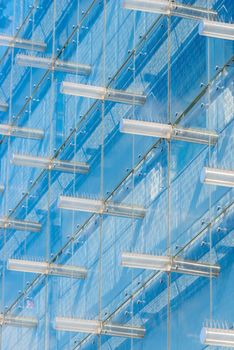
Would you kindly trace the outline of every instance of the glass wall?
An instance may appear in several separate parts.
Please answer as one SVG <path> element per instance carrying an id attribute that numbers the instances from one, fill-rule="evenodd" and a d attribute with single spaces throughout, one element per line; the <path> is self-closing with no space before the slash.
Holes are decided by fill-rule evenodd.
<path id="1" fill-rule="evenodd" d="M 0 5 L 0 267 L 0 350 L 74 350 L 83 349 L 190 350 L 219 349 L 223 346 L 234 347 L 233 318 L 234 274 L 233 270 L 234 214 L 233 192 L 234 182 L 234 99 L 233 95 L 234 59 L 234 4 L 232 0 L 67 0 L 1 0 Z"/>

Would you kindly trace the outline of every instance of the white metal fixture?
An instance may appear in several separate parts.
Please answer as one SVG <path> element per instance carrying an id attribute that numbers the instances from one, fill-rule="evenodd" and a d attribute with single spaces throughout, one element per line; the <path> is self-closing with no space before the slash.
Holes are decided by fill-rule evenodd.
<path id="1" fill-rule="evenodd" d="M 16 55 L 16 63 L 22 66 L 53 70 L 58 71 L 74 74 L 84 75 L 85 76 L 90 74 L 91 72 L 91 66 L 77 63 L 55 59 L 43 57 L 36 56 L 32 56 L 20 54 Z"/>
<path id="2" fill-rule="evenodd" d="M 213 10 L 200 7 L 192 6 L 179 2 L 164 0 L 123 0 L 123 7 L 126 9 L 134 10 L 153 13 L 175 16 L 186 18 L 190 18 L 199 19 L 209 14 L 214 16 L 218 13 Z"/>
<path id="3" fill-rule="evenodd" d="M 85 268 L 77 266 L 59 264 L 44 262 L 16 259 L 8 259 L 7 269 L 11 270 L 25 272 L 43 274 L 48 275 L 52 275 L 64 277 L 70 277 L 80 279 L 85 279 L 87 274 L 87 270 Z"/>
<path id="4" fill-rule="evenodd" d="M 166 256 L 156 256 L 148 254 L 143 254 L 123 252 L 122 257 L 121 265 L 126 267 L 135 268 L 155 270 L 163 271 L 168 272 L 174 272 L 193 275 L 199 276 L 210 277 L 210 276 L 214 277 L 218 276 L 221 268 L 217 265 L 210 265 L 212 264 L 196 261 L 185 260 L 175 257 L 177 258 Z"/>
<path id="5" fill-rule="evenodd" d="M 219 39 L 234 40 L 234 24 L 232 23 L 226 23 L 214 21 L 212 21 L 204 19 L 199 25 L 199 34 L 205 36 L 211 37 Z"/>
<path id="6" fill-rule="evenodd" d="M 8 109 L 8 104 L 3 102 L 0 102 L 0 112 L 6 112 Z"/>
<path id="7" fill-rule="evenodd" d="M 103 87 L 80 84 L 69 82 L 63 81 L 61 87 L 61 93 L 76 96 L 84 97 L 103 100 L 108 100 L 121 103 L 142 105 L 146 102 L 146 96 L 142 93 L 136 93 L 118 90 L 111 89 L 107 89 Z"/>
<path id="8" fill-rule="evenodd" d="M 73 162 L 48 158 L 32 156 L 27 155 L 13 154 L 12 159 L 12 163 L 19 166 L 25 166 L 45 169 L 71 173 L 80 173 L 84 174 L 88 173 L 89 169 L 89 165 L 85 163 L 81 162 Z"/>
<path id="9" fill-rule="evenodd" d="M 45 51 L 46 47 L 46 44 L 42 42 L 32 41 L 34 40 L 29 40 L 11 36 L 0 34 L 0 46 L 12 47 L 29 50 L 38 51 Z"/>
<path id="10" fill-rule="evenodd" d="M 139 135 L 156 137 L 168 139 L 172 139 L 190 142 L 194 143 L 207 144 L 212 144 L 212 145 L 216 143 L 218 138 L 218 134 L 214 131 L 210 131 L 205 129 L 193 128 L 186 128 L 178 126 L 174 126 L 167 124 L 137 120 L 123 118 L 120 123 L 120 131 L 124 133 L 134 134 Z"/>
<path id="11" fill-rule="evenodd" d="M 6 315 L 0 314 L 0 324 L 1 326 L 6 325 L 12 326 L 19 327 L 33 328 L 37 326 L 38 322 L 38 320 L 37 319 L 32 317 L 20 316 Z"/>
<path id="12" fill-rule="evenodd" d="M 229 329 L 213 328 L 203 327 L 201 331 L 200 338 L 202 344 L 204 344 L 217 347 L 223 347 L 234 348 L 234 331 L 233 329 Z"/>
<path id="13" fill-rule="evenodd" d="M 19 127 L 11 125 L 5 124 L 0 124 L 0 134 L 6 136 L 11 136 L 23 138 L 33 139 L 37 139 L 39 140 L 43 138 L 44 136 L 44 131 L 42 130 L 29 128 Z"/>
<path id="14" fill-rule="evenodd" d="M 86 198 L 74 197 L 60 196 L 59 201 L 59 205 L 58 203 L 59 208 L 70 210 L 74 210 L 88 212 L 100 214 L 107 214 L 115 216 L 134 218 L 144 218 L 146 211 L 146 209 L 140 207 L 122 204 L 116 203 L 109 203 L 99 200 L 90 199 Z"/>
<path id="15" fill-rule="evenodd" d="M 41 229 L 41 224 L 34 222 L 29 221 L 19 220 L 4 218 L 0 218 L 0 228 L 9 229 L 13 229 L 23 231 L 39 232 Z"/>
<path id="16" fill-rule="evenodd" d="M 106 335 L 123 337 L 130 338 L 143 338 L 145 334 L 145 329 L 142 327 L 135 327 L 127 325 L 111 324 L 106 324 L 97 320 L 87 320 L 74 318 L 56 317 L 55 324 L 55 329 L 61 331 L 77 332 L 93 334 L 102 334 Z"/>
<path id="17" fill-rule="evenodd" d="M 202 172 L 201 177 L 201 181 L 207 184 L 221 186 L 230 187 L 234 187 L 234 172 L 233 170 L 229 170 L 223 169 L 213 168 L 205 167 Z"/>

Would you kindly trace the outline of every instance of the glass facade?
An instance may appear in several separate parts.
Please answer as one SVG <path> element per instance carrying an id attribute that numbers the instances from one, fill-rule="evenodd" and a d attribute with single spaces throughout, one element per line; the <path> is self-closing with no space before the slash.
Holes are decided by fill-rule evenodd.
<path id="1" fill-rule="evenodd" d="M 0 267 L 0 350 L 93 350 L 97 349 L 142 350 L 194 350 L 234 348 L 234 188 L 234 0 L 58 0 L 1 0 L 0 5 Z"/>

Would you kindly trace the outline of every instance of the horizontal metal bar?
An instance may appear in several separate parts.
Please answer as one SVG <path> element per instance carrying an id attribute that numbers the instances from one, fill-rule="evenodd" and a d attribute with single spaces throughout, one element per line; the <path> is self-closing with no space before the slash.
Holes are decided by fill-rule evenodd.
<path id="1" fill-rule="evenodd" d="M 20 327 L 33 328 L 37 326 L 38 322 L 38 320 L 37 319 L 32 317 L 22 316 L 6 315 L 0 314 L 0 325 L 7 325 L 16 327 Z"/>
<path id="2" fill-rule="evenodd" d="M 123 7 L 127 9 L 140 11 L 153 13 L 162 14 L 169 16 L 176 16 L 184 18 L 199 19 L 204 17 L 208 15 L 216 16 L 217 12 L 212 9 L 203 8 L 180 3 L 174 1 L 162 0 L 123 0 Z"/>
<path id="3" fill-rule="evenodd" d="M 145 328 L 126 325 L 108 324 L 102 324 L 102 332 L 100 333 L 112 336 L 115 336 L 129 338 L 143 338 L 145 335 Z"/>
<path id="4" fill-rule="evenodd" d="M 79 162 L 73 162 L 62 160 L 55 159 L 51 159 L 46 157 L 40 157 L 27 155 L 13 154 L 12 159 L 12 163 L 16 165 L 23 166 L 33 167 L 64 172 L 71 173 L 80 173 L 84 174 L 88 173 L 89 169 L 89 165 L 87 163 Z"/>
<path id="5" fill-rule="evenodd" d="M 230 187 L 234 187 L 234 170 L 229 170 L 217 168 L 213 168 L 205 167 L 204 168 L 201 174 L 201 181 L 207 184 L 212 185 Z"/>
<path id="6" fill-rule="evenodd" d="M 20 54 L 16 54 L 16 63 L 19 65 L 29 67 L 39 68 L 44 69 L 48 69 L 54 71 L 59 71 L 72 74 L 84 75 L 85 76 L 89 75 L 91 72 L 91 66 L 89 65 L 79 64 L 79 63 L 60 60 L 58 59 L 49 58 L 37 56 L 32 56 Z"/>
<path id="7" fill-rule="evenodd" d="M 216 21 L 204 20 L 199 24 L 199 34 L 201 35 L 219 39 L 232 40 L 234 40 L 234 24 L 232 23 L 225 23 Z"/>
<path id="8" fill-rule="evenodd" d="M 6 136 L 10 136 L 24 138 L 33 139 L 37 139 L 39 140 L 43 138 L 44 136 L 44 131 L 42 130 L 29 128 L 19 127 L 11 125 L 5 124 L 0 124 L 0 134 Z"/>
<path id="9" fill-rule="evenodd" d="M 80 332 L 82 333 L 99 334 L 101 333 L 101 324 L 99 321 L 95 320 L 85 320 L 76 318 L 56 317 L 55 320 L 55 329 L 59 331 Z"/>
<path id="10" fill-rule="evenodd" d="M 207 327 L 203 327 L 201 331 L 200 338 L 202 344 L 206 344 L 206 345 L 222 347 L 234 348 L 234 330 L 232 329 L 211 328 Z"/>
<path id="11" fill-rule="evenodd" d="M 140 120 L 128 119 L 125 118 L 121 120 L 120 125 L 120 131 L 124 133 L 128 133 L 130 134 L 148 136 L 165 138 L 166 139 L 170 139 L 172 134 L 172 126 L 168 124 L 165 124 Z"/>
<path id="12" fill-rule="evenodd" d="M 198 128 L 186 128 L 178 126 L 174 126 L 167 124 L 137 120 L 129 119 L 122 119 L 120 123 L 120 131 L 124 133 L 163 138 L 168 139 L 172 139 L 189 142 L 202 144 L 213 145 L 217 142 L 218 134 L 214 131 Z"/>
<path id="13" fill-rule="evenodd" d="M 130 338 L 143 338 L 145 334 L 145 329 L 142 327 L 136 327 L 127 325 L 111 324 L 106 324 L 100 321 L 96 320 L 87 320 L 74 318 L 56 317 L 55 322 L 55 329 L 60 331 L 79 332 L 83 333 L 96 334 L 100 335 L 101 334 L 106 335 L 123 337 Z"/>
<path id="14" fill-rule="evenodd" d="M 0 102 L 0 111 L 2 112 L 6 112 L 8 109 L 8 104 L 3 102 Z"/>
<path id="15" fill-rule="evenodd" d="M 42 42 L 32 41 L 34 40 L 29 40 L 11 36 L 0 34 L 0 46 L 13 47 L 29 50 L 38 51 L 45 51 L 46 49 L 46 44 Z"/>
<path id="16" fill-rule="evenodd" d="M 207 263 L 197 261 L 185 260 L 179 258 L 175 258 L 167 256 L 157 256 L 148 254 L 128 253 L 122 253 L 122 257 L 121 264 L 126 267 L 146 269 L 163 271 L 180 273 L 189 274 L 197 276 L 210 277 L 217 277 L 220 271 L 220 267 L 218 265 L 214 265 Z"/>
<path id="17" fill-rule="evenodd" d="M 100 214 L 108 214 L 114 216 L 126 217 L 131 218 L 139 218 L 141 219 L 145 217 L 146 209 L 140 207 L 123 204 L 106 202 L 100 200 L 96 200 L 87 198 L 76 197 L 60 196 L 59 201 L 59 205 L 58 203 L 59 208 L 70 210 L 74 210 L 88 212 Z"/>
<path id="18" fill-rule="evenodd" d="M 109 100 L 115 102 L 140 105 L 144 104 L 146 100 L 146 96 L 142 93 L 136 92 L 137 93 L 118 90 L 111 89 L 107 89 L 104 87 L 94 86 L 69 82 L 63 81 L 61 87 L 61 93 L 76 96 L 96 99 L 105 100 Z"/>
<path id="19" fill-rule="evenodd" d="M 41 229 L 41 224 L 35 222 L 20 220 L 10 219 L 4 218 L 0 218 L 0 228 L 9 229 L 13 229 L 23 231 L 39 232 Z"/>
<path id="20" fill-rule="evenodd" d="M 64 277 L 70 277 L 75 278 L 82 279 L 86 278 L 87 274 L 87 270 L 85 268 L 77 266 L 67 265 L 58 264 L 45 262 L 25 260 L 21 259 L 8 259 L 7 269 L 17 271 L 23 272 L 36 273 L 48 275 L 52 275 Z"/>
<path id="21" fill-rule="evenodd" d="M 170 138 L 177 140 L 200 144 L 213 145 L 217 142 L 218 138 L 218 134 L 214 131 L 204 129 L 194 128 L 184 128 L 179 126 L 175 126 L 174 128 L 173 126 L 172 137 Z"/>

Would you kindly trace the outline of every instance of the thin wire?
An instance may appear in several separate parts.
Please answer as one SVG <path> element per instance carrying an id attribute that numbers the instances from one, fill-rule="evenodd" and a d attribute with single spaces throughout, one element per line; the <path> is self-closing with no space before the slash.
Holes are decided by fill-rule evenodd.
<path id="1" fill-rule="evenodd" d="M 101 117 L 101 153 L 100 176 L 100 197 L 101 201 L 104 201 L 104 152 L 105 130 L 104 118 L 105 114 L 105 99 L 102 100 Z M 102 250 L 103 225 L 103 214 L 101 214 L 100 217 L 99 239 L 100 243 L 99 268 L 99 290 L 98 317 L 99 321 L 102 322 L 102 290 L 103 276 L 102 255 L 103 251 Z M 103 0 L 103 29 L 103 85 L 105 88 L 106 74 L 106 10 L 107 12 L 106 5 L 106 0 Z M 98 349 L 101 349 L 101 333 L 98 337 Z"/>
<path id="2" fill-rule="evenodd" d="M 76 187 L 76 174 L 75 167 L 76 157 L 77 135 L 77 130 L 74 134 L 74 142 L 72 146 L 74 150 L 74 154 L 73 158 L 74 160 L 73 175 L 73 181 L 72 192 L 75 197 Z M 79 27 L 75 34 L 77 45 L 75 54 L 76 62 L 79 62 L 79 36 L 80 30 Z M 71 246 L 71 263 L 73 267 L 74 265 L 74 254 L 75 250 L 74 244 L 75 246 L 75 241 L 73 238 Z M 74 296 L 75 294 L 75 284 L 73 278 L 71 278 L 69 282 L 71 286 L 71 295 Z M 76 212 L 74 209 L 72 212 L 72 227 L 75 227 Z M 77 2 L 77 14 L 76 18 L 78 24 L 79 22 L 80 4 L 79 0 Z M 77 113 L 75 113 L 74 125 L 74 129 L 76 128 L 77 122 Z M 77 70 L 75 75 L 75 79 L 77 83 L 79 80 L 78 74 L 78 70 Z M 78 100 L 74 98 L 75 110 L 77 110 Z M 69 338 L 70 342 L 73 337 L 72 333 L 69 333 Z M 77 316 L 73 314 L 73 307 L 72 310 L 72 317 L 76 317 Z M 86 298 L 85 300 L 85 304 L 84 306 L 86 311 Z M 85 285 L 86 292 L 87 294 L 87 285 Z M 64 54 L 65 53 L 65 49 L 63 53 Z M 87 257 L 87 253 L 85 256 Z M 73 237 L 73 232 L 72 235 Z"/>
<path id="3" fill-rule="evenodd" d="M 171 168 L 170 170 L 171 164 L 171 143 L 169 139 L 167 143 L 168 147 L 168 170 L 167 174 L 168 196 L 168 207 L 167 224 L 168 228 L 167 247 L 167 251 L 169 256 L 171 256 Z M 171 123 L 171 32 L 170 28 L 171 24 L 171 17 L 169 16 L 167 17 L 168 27 L 168 53 L 167 51 L 168 59 L 168 107 L 167 105 L 168 113 L 168 122 Z M 167 319 L 167 349 L 170 350 L 171 348 L 171 336 L 170 338 L 171 329 L 171 276 L 168 272 L 168 296 Z"/>
<path id="4" fill-rule="evenodd" d="M 210 130 L 211 124 L 210 126 L 211 119 L 210 121 L 211 116 L 210 112 L 211 96 L 211 74 L 210 70 L 211 54 L 211 44 L 209 36 L 206 40 L 207 40 L 207 68 L 208 90 L 207 92 L 208 96 L 208 106 L 207 119 L 208 129 Z M 208 186 L 209 200 L 209 252 L 210 265 L 212 262 L 212 225 L 211 220 L 212 222 L 211 213 L 211 196 L 212 186 Z M 213 315 L 213 284 L 212 271 L 210 268 L 210 281 L 209 285 L 210 309 L 210 321 L 212 321 Z M 211 166 L 211 146 L 210 141 L 209 139 L 209 143 L 208 158 L 209 166 Z M 208 8 L 210 8 L 210 0 L 208 0 Z M 208 13 L 208 19 L 210 19 L 210 15 Z"/>
<path id="5" fill-rule="evenodd" d="M 30 71 L 29 90 L 29 95 L 30 97 L 32 93 L 33 71 L 32 73 L 33 68 L 31 67 L 30 67 Z M 36 9 L 35 5 L 33 8 L 32 15 L 32 36 L 34 32 L 35 22 L 35 7 Z M 26 199 L 25 197 L 25 216 L 27 219 L 28 213 L 29 197 L 28 195 Z M 30 99 L 28 111 L 29 117 L 29 121 L 31 120 L 32 110 L 32 100 Z M 25 233 L 24 246 L 24 253 L 26 256 L 27 252 L 27 233 Z M 27 149 L 30 144 L 30 140 L 28 139 L 21 141 L 26 144 L 26 152 L 27 150 Z M 25 271 L 23 274 L 23 286 L 25 285 L 27 273 Z M 24 294 L 23 301 L 23 305 L 24 307 L 26 303 L 25 300 L 27 294 L 24 291 L 23 296 Z M 24 169 L 23 167 L 22 172 L 23 178 L 24 176 Z"/>
<path id="6" fill-rule="evenodd" d="M 49 278 L 50 277 L 46 276 L 45 281 L 45 350 L 49 350 L 50 346 L 50 334 L 49 330 L 50 326 L 50 313 L 49 290 Z M 46 238 L 45 243 L 46 245 L 45 249 L 46 261 L 49 262 L 50 260 L 50 253 L 51 249 L 50 244 L 50 213 L 51 189 L 51 169 L 48 172 L 48 196 L 47 198 L 48 202 L 47 215 Z M 49 155 L 52 155 L 53 149 L 53 119 L 55 99 L 55 86 L 56 82 L 54 78 L 54 70 L 52 70 L 50 74 L 51 74 L 51 97 L 49 122 L 50 124 L 49 147 Z M 52 56 L 53 58 L 55 53 L 56 33 L 56 0 L 53 0 L 53 21 L 52 44 Z"/>
<path id="7" fill-rule="evenodd" d="M 2 312 L 4 315 L 5 299 L 5 291 L 6 269 L 6 258 L 7 260 L 6 251 L 6 234 L 7 236 L 6 228 L 3 228 L 3 240 L 2 257 L 3 263 L 2 276 L 1 295 L 2 293 L 1 300 Z M 6 214 L 3 216 L 7 216 L 8 210 L 9 180 L 10 154 L 11 150 L 10 146 L 11 146 L 10 138 L 9 136 L 7 142 L 8 144 L 8 148 L 7 146 L 8 151 L 6 165 L 6 169 L 5 184 L 6 182 L 5 191 L 5 199 L 3 212 Z M 14 48 L 12 48 L 11 55 L 11 70 L 10 77 L 9 108 L 8 120 L 10 121 L 11 117 L 12 103 L 12 87 L 13 75 L 12 71 L 14 54 Z M 3 340 L 3 326 L 2 324 L 1 329 L 0 347 L 2 350 L 3 344 L 2 345 Z"/>
<path id="8" fill-rule="evenodd" d="M 136 62 L 135 58 L 136 58 L 135 52 L 136 40 L 136 11 L 133 11 L 133 68 L 133 85 L 135 85 L 136 79 Z M 134 200 L 135 182 L 134 180 L 135 174 L 134 170 L 132 173 L 132 194 L 131 198 L 132 202 L 132 214 L 131 225 L 132 237 L 134 234 L 134 217 L 133 212 Z M 132 138 L 132 169 L 134 169 L 135 157 L 135 136 L 133 133 Z M 131 323 L 133 327 L 134 307 L 134 302 L 132 297 L 131 300 Z M 131 273 L 131 282 L 132 290 L 131 294 L 132 296 L 134 292 L 133 287 L 133 280 L 134 272 L 132 268 Z M 133 121 L 135 118 L 135 98 L 133 100 L 132 113 Z M 131 337 L 131 349 L 133 349 L 134 343 L 133 337 Z"/>
<path id="9" fill-rule="evenodd" d="M 11 141 L 9 136 L 7 141 L 8 145 L 7 150 L 8 150 L 6 164 L 6 175 L 5 180 L 6 186 L 5 191 L 4 216 L 7 216 L 8 211 L 10 210 L 9 205 L 8 199 L 9 195 L 9 184 L 10 168 L 11 146 Z M 6 271 L 6 262 L 7 258 L 6 243 L 7 230 L 5 227 L 3 230 L 4 234 L 3 253 L 2 251 L 3 256 L 3 260 L 2 283 L 2 305 L 3 313 L 4 315 L 5 301 L 5 293 Z M 12 107 L 13 85 L 13 76 L 14 54 L 14 47 L 12 47 L 11 54 L 11 68 L 10 73 L 9 100 L 9 104 L 8 123 L 10 123 L 12 115 Z M 15 26 L 16 3 L 16 0 L 14 0 L 13 11 L 13 25 L 12 30 L 14 36 Z M 1 326 L 1 349 L 3 346 L 2 341 L 5 341 L 4 340 L 2 336 L 4 326 Z"/>

